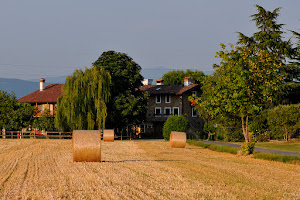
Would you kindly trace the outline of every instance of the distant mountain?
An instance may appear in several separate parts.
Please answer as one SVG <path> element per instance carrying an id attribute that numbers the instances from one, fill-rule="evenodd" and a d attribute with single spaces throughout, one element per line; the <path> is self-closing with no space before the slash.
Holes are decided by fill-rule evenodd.
<path id="1" fill-rule="evenodd" d="M 13 92 L 16 96 L 18 98 L 20 98 L 29 94 L 37 90 L 39 90 L 39 83 L 37 80 L 36 82 L 23 80 L 18 79 L 14 79 L 0 78 L 0 90 L 5 91 L 11 93 Z M 46 87 L 48 85 L 50 85 L 46 83 Z"/>
<path id="2" fill-rule="evenodd" d="M 40 78 L 45 78 L 45 82 L 46 84 L 49 83 L 47 84 L 54 83 L 65 83 L 66 77 L 67 76 L 60 76 L 56 77 L 42 77 Z M 28 81 L 36 82 L 37 81 L 38 83 L 39 79 L 38 80 L 34 79 Z"/>
<path id="3" fill-rule="evenodd" d="M 37 90 L 39 90 L 39 79 L 29 80 L 14 79 L 0 78 L 0 90 L 5 91 L 11 93 L 13 91 L 18 99 L 31 93 Z M 153 79 L 155 84 L 155 80 L 160 78 L 166 73 L 173 70 L 174 69 L 169 69 L 162 67 L 161 68 L 151 69 L 142 69 L 141 73 L 144 77 L 146 79 Z M 59 76 L 57 77 L 44 77 L 45 79 L 45 86 L 49 85 L 51 83 L 65 83 L 66 77 L 67 76 Z M 203 73 L 207 74 L 211 74 L 214 72 L 210 71 L 206 71 Z"/>

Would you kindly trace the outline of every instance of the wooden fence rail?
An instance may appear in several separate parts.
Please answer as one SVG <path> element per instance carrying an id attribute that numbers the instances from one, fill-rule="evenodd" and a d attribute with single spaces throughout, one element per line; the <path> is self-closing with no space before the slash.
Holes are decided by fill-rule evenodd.
<path id="1" fill-rule="evenodd" d="M 31 131 L 6 131 L 4 135 L 0 130 L 0 139 L 29 139 L 33 138 L 44 139 L 72 139 L 72 132 L 68 132 L 52 131 L 47 131 L 43 134 L 35 134 L 37 133 L 33 131 L 29 132 Z M 120 140 L 131 140 L 133 139 L 132 134 L 124 134 L 117 135 L 116 133 L 115 138 L 115 139 Z"/>
<path id="2" fill-rule="evenodd" d="M 25 132 L 19 131 L 6 131 L 4 135 L 1 131 L 0 134 L 0 139 L 25 139 L 38 138 L 43 139 L 41 138 L 50 139 L 72 139 L 72 132 L 66 132 L 52 131 L 46 132 L 43 134 L 35 134 L 35 133 L 33 130 L 32 132 L 26 131 Z"/>

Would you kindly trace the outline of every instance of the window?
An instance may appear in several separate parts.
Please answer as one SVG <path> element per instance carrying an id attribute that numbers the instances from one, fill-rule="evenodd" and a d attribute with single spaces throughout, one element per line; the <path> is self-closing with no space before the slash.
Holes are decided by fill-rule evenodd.
<path id="1" fill-rule="evenodd" d="M 171 114 L 171 108 L 169 107 L 165 107 L 164 112 L 165 117 L 166 116 L 170 116 Z"/>
<path id="2" fill-rule="evenodd" d="M 173 107 L 173 115 L 179 115 L 179 107 Z"/>
<path id="3" fill-rule="evenodd" d="M 197 117 L 197 111 L 193 106 L 192 111 L 192 117 Z"/>
<path id="4" fill-rule="evenodd" d="M 155 110 L 155 117 L 161 117 L 161 108 L 160 107 L 156 107 Z"/>
<path id="5" fill-rule="evenodd" d="M 197 95 L 197 91 L 192 91 L 192 94 Z"/>
<path id="6" fill-rule="evenodd" d="M 165 103 L 171 103 L 171 96 L 167 94 L 165 97 Z"/>
<path id="7" fill-rule="evenodd" d="M 156 98 L 156 103 L 161 103 L 161 95 L 157 95 Z"/>

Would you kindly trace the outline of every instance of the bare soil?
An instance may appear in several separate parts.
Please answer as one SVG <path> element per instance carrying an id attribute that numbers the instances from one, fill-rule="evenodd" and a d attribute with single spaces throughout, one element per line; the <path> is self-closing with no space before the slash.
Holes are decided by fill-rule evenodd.
<path id="1" fill-rule="evenodd" d="M 171 149 L 168 142 L 162 141 L 126 141 L 102 142 L 102 163 L 72 162 L 72 140 L 40 140 L 36 139 L 12 140 L 0 140 L 0 199 L 300 199 L 300 166 L 296 165 L 255 159 L 250 157 L 241 157 L 234 155 L 212 151 L 198 147 L 187 145 L 185 149 Z"/>

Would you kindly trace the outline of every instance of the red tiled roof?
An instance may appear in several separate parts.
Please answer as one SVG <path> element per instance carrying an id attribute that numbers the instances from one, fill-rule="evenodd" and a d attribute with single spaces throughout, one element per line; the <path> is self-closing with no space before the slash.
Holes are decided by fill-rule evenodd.
<path id="1" fill-rule="evenodd" d="M 193 84 L 189 86 L 177 85 L 146 85 L 141 87 L 140 90 L 149 92 L 149 94 L 171 94 L 180 95 L 187 91 L 196 87 L 200 85 L 197 84 Z"/>
<path id="2" fill-rule="evenodd" d="M 17 100 L 20 102 L 23 103 L 56 103 L 59 96 L 60 97 L 62 94 L 62 85 L 63 87 L 64 83 L 51 83 L 50 85 L 46 86 L 44 90 L 42 91 L 38 90 L 23 97 Z"/>

